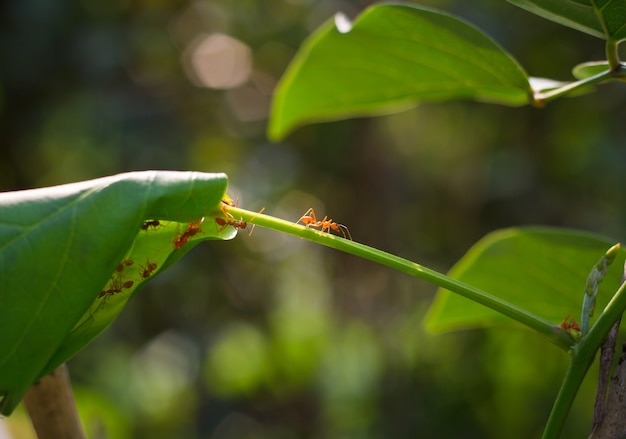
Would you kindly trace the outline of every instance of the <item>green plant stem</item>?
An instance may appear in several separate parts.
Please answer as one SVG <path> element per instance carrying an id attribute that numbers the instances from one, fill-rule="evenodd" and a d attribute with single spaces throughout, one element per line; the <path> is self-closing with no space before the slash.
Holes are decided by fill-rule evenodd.
<path id="1" fill-rule="evenodd" d="M 616 72 L 620 70 L 621 66 L 619 55 L 618 46 L 618 42 L 611 40 L 607 40 L 605 49 L 607 58 L 611 72 Z"/>
<path id="2" fill-rule="evenodd" d="M 533 99 L 533 103 L 535 106 L 542 107 L 549 102 L 568 94 L 578 89 L 602 82 L 615 76 L 614 70 L 608 70 L 578 81 L 572 82 L 564 86 L 545 92 L 539 92 L 534 94 Z"/>
<path id="3" fill-rule="evenodd" d="M 561 327 L 497 297 L 438 272 L 402 258 L 347 239 L 270 216 L 226 205 L 223 209 L 234 217 L 255 225 L 294 235 L 374 262 L 379 263 L 424 280 L 481 304 L 503 314 L 544 335 L 550 342 L 568 352 L 574 343 L 573 338 Z"/>
<path id="4" fill-rule="evenodd" d="M 581 338 L 579 343 L 572 349 L 572 359 L 549 418 L 543 435 L 543 439 L 553 439 L 559 437 L 578 390 L 589 368 L 593 362 L 596 353 L 613 325 L 626 309 L 626 283 L 623 283 L 594 324 L 587 335 Z"/>

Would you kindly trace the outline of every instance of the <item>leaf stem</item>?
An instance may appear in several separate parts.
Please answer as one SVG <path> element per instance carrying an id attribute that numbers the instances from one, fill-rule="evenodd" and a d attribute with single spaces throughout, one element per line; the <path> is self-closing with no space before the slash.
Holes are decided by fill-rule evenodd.
<path id="1" fill-rule="evenodd" d="M 566 85 L 544 92 L 536 92 L 533 97 L 533 104 L 538 107 L 542 107 L 549 102 L 572 92 L 578 89 L 591 85 L 599 83 L 612 78 L 616 75 L 613 70 L 608 70 L 581 80 L 569 83 Z"/>
<path id="2" fill-rule="evenodd" d="M 565 330 L 554 324 L 519 307 L 465 283 L 418 264 L 374 248 L 327 233 L 267 215 L 262 214 L 227 205 L 223 209 L 234 217 L 259 226 L 290 234 L 305 239 L 378 263 L 419 278 L 467 298 L 503 314 L 524 325 L 544 335 L 551 342 L 565 351 L 569 351 L 574 344 L 574 340 Z"/>
<path id="3" fill-rule="evenodd" d="M 619 42 L 611 39 L 608 39 L 606 43 L 606 54 L 609 65 L 611 72 L 615 72 L 619 71 L 621 67 L 621 63 L 620 61 L 618 48 Z"/>

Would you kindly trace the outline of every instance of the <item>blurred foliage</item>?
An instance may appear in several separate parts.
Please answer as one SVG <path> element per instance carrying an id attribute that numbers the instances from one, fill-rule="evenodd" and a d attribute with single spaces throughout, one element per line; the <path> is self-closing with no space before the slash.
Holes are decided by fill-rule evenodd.
<path id="1" fill-rule="evenodd" d="M 272 88 L 304 38 L 337 10 L 352 17 L 373 2 L 352 0 L 114 1 L 47 2 L 24 0 L 0 5 L 0 131 L 0 190 L 8 190 L 64 183 L 137 169 L 186 169 L 229 173 L 231 194 L 241 206 L 296 220 L 309 206 L 349 226 L 354 239 L 445 271 L 476 241 L 495 228 L 532 224 L 574 227 L 623 238 L 626 213 L 624 94 L 616 84 L 600 88 L 598 93 L 556 102 L 543 110 L 507 108 L 473 103 L 431 104 L 391 116 L 314 125 L 298 130 L 285 141 L 274 145 L 264 137 Z M 541 432 L 568 358 L 534 334 L 512 330 L 480 330 L 435 336 L 422 331 L 422 318 L 436 288 L 384 268 L 258 228 L 252 236 L 199 246 L 172 268 L 157 276 L 130 304 L 117 322 L 69 363 L 78 396 L 83 419 L 93 437 L 162 438 L 227 438 L 536 437 Z M 477 25 L 510 51 L 531 75 L 570 80 L 573 65 L 605 57 L 601 41 L 537 17 L 502 1 L 431 0 L 419 3 L 445 9 Z M 252 55 L 249 79 L 237 87 L 216 89 L 196 86 L 189 72 L 188 49 L 198 36 L 220 32 L 247 45 Z M 566 434 L 575 438 L 589 429 L 595 383 L 590 376 L 571 414 Z"/>

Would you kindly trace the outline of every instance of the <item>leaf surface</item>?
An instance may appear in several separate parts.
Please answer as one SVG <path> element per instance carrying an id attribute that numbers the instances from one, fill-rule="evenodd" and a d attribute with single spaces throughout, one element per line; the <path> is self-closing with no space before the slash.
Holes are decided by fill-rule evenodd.
<path id="1" fill-rule="evenodd" d="M 579 321 L 587 276 L 594 265 L 615 242 L 607 238 L 590 233 L 560 229 L 532 227 L 507 229 L 491 233 L 475 244 L 451 270 L 449 275 L 483 290 L 557 324 L 569 316 Z M 513 325 L 517 324 L 503 315 L 440 288 L 426 318 L 426 326 L 433 331 L 445 331 L 466 328 Z M 610 268 L 606 278 L 600 286 L 596 311 L 597 316 L 619 286 L 626 252 L 622 249 L 617 259 Z"/>
<path id="2" fill-rule="evenodd" d="M 594 6 L 605 33 L 607 40 L 618 42 L 626 39 L 626 2 L 623 0 L 593 0 L 591 2 Z"/>
<path id="3" fill-rule="evenodd" d="M 572 71 L 573 76 L 577 79 L 581 80 L 610 70 L 610 67 L 607 61 L 598 61 L 596 62 L 588 62 L 579 64 L 574 67 Z"/>
<path id="4" fill-rule="evenodd" d="M 200 226 L 200 219 L 209 216 L 217 209 L 226 189 L 227 177 L 223 174 L 163 171 L 146 171 L 129 173 L 83 182 L 39 189 L 0 193 L 0 363 L 0 409 L 3 414 L 10 414 L 31 384 L 72 356 L 112 322 L 128 300 L 144 282 L 178 258 L 202 239 L 232 238 L 232 230 L 218 230 L 214 223 Z M 176 249 L 173 242 L 187 230 L 190 222 L 198 222 L 198 230 Z M 145 227 L 145 220 L 158 221 L 154 227 Z"/>
<path id="5" fill-rule="evenodd" d="M 339 15 L 325 23 L 304 43 L 279 83 L 274 98 L 268 136 L 274 139 L 282 138 L 295 127 L 307 123 L 342 119 L 362 115 L 372 115 L 404 109 L 422 101 L 436 101 L 458 99 L 472 99 L 515 106 L 523 105 L 529 102 L 531 92 L 526 73 L 512 57 L 481 31 L 461 20 L 445 13 L 408 5 L 383 4 L 369 7 L 352 25 Z"/>
<path id="6" fill-rule="evenodd" d="M 510 2 L 537 15 L 558 23 L 600 38 L 612 41 L 620 41 L 626 38 L 626 2 L 622 0 L 507 0 Z"/>

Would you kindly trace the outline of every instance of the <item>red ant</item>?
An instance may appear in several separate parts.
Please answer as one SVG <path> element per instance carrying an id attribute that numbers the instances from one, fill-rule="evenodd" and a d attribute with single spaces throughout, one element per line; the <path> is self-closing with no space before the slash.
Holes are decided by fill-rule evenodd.
<path id="1" fill-rule="evenodd" d="M 148 230 L 151 228 L 154 230 L 156 230 L 161 224 L 159 220 L 147 220 L 149 221 L 145 221 L 141 227 L 141 230 L 147 231 Z"/>
<path id="2" fill-rule="evenodd" d="M 225 227 L 229 226 L 229 225 L 237 229 L 246 229 L 248 225 L 248 223 L 242 220 L 227 219 L 220 217 L 216 217 L 215 220 L 217 224 L 217 225 L 222 226 L 218 229 L 218 233 L 219 232 L 223 231 Z"/>
<path id="3" fill-rule="evenodd" d="M 122 272 L 125 267 L 126 266 L 130 266 L 134 264 L 134 261 L 131 259 L 128 259 L 124 260 L 117 266 L 116 271 L 118 272 Z"/>
<path id="4" fill-rule="evenodd" d="M 157 267 L 157 264 L 147 259 L 146 261 L 146 265 L 145 267 L 141 265 L 139 267 L 139 271 L 140 277 L 144 279 L 148 278 Z"/>
<path id="5" fill-rule="evenodd" d="M 239 200 L 238 198 L 233 202 L 232 197 L 231 199 L 228 195 L 227 198 L 224 198 L 220 201 L 225 205 L 235 207 L 239 206 L 238 205 Z M 220 209 L 223 209 L 223 205 L 222 208 Z"/>
<path id="6" fill-rule="evenodd" d="M 204 222 L 205 218 L 203 216 L 199 221 L 189 222 L 187 228 L 183 234 L 175 238 L 173 242 L 175 248 L 179 249 L 187 243 L 189 239 L 198 233 L 202 232 L 200 225 Z"/>
<path id="7" fill-rule="evenodd" d="M 223 231 L 225 227 L 230 226 L 234 227 L 235 229 L 239 229 L 243 230 L 246 229 L 249 223 L 245 221 L 241 220 L 235 220 L 233 216 L 229 213 L 224 211 L 224 213 L 228 218 L 216 217 L 215 220 L 220 227 L 218 230 L 218 233 Z M 253 224 L 251 229 L 249 233 L 249 237 L 251 235 L 254 229 L 255 225 Z M 265 206 L 257 213 L 261 214 L 265 210 Z M 227 204 L 222 200 L 226 205 Z"/>
<path id="8" fill-rule="evenodd" d="M 573 330 L 577 332 L 581 332 L 581 329 L 578 323 L 574 319 L 570 319 L 570 315 L 568 314 L 559 325 L 562 329 L 567 330 L 565 331 Z"/>
<path id="9" fill-rule="evenodd" d="M 129 280 L 122 283 L 121 279 L 119 278 L 112 279 L 107 290 L 103 290 L 99 293 L 98 298 L 101 298 L 107 295 L 111 295 L 122 292 L 122 289 L 127 289 L 132 287 L 135 281 Z"/>
<path id="10" fill-rule="evenodd" d="M 317 220 L 315 212 L 313 208 L 309 208 L 305 213 L 296 223 L 301 222 L 307 227 L 316 227 L 320 228 L 321 232 L 329 231 L 329 234 L 331 230 L 342 234 L 344 238 L 352 240 L 352 238 L 348 228 L 344 224 L 339 224 L 330 219 L 326 216 L 321 220 Z"/>

